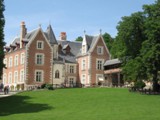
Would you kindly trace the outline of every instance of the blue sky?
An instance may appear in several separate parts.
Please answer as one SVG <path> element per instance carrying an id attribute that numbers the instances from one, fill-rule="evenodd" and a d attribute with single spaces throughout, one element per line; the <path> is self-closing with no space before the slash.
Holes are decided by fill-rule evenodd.
<path id="1" fill-rule="evenodd" d="M 51 24 L 57 39 L 59 38 L 60 32 L 67 32 L 67 40 L 75 40 L 79 36 L 83 36 L 83 31 L 85 30 L 87 34 L 91 35 L 95 35 L 99 34 L 99 30 L 102 29 L 102 33 L 108 32 L 112 37 L 115 37 L 117 33 L 116 27 L 122 16 L 127 16 L 134 12 L 142 11 L 142 5 L 147 4 L 151 4 L 155 2 L 155 0 L 5 0 L 5 9 L 6 9 L 4 13 L 6 22 L 4 31 L 5 37 L 5 41 L 8 45 L 13 41 L 14 37 L 19 35 L 20 29 L 20 25 L 21 21 L 25 21 L 27 29 L 27 32 L 37 28 L 41 24 L 43 30 L 45 31 L 48 25 Z"/>

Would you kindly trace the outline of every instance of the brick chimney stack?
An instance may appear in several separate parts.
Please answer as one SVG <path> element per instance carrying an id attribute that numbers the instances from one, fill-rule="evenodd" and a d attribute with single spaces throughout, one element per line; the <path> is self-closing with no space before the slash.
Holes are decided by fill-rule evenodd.
<path id="1" fill-rule="evenodd" d="M 24 39 L 26 34 L 27 34 L 27 30 L 25 24 L 24 20 L 23 22 L 22 20 L 20 27 L 20 48 L 24 47 L 23 46 L 22 40 Z"/>
<path id="2" fill-rule="evenodd" d="M 66 40 L 67 38 L 66 32 L 61 32 L 60 35 L 60 40 Z"/>

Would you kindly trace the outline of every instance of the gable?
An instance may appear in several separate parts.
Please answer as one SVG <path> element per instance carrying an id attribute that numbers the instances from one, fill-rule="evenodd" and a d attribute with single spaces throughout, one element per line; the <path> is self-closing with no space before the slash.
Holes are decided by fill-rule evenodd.
<path id="1" fill-rule="evenodd" d="M 110 60 L 110 53 L 106 45 L 102 36 L 100 35 L 97 39 L 96 41 L 90 50 L 91 53 L 97 54 L 97 48 L 99 47 L 103 47 L 103 51 L 105 56 L 106 54 L 109 58 Z"/>

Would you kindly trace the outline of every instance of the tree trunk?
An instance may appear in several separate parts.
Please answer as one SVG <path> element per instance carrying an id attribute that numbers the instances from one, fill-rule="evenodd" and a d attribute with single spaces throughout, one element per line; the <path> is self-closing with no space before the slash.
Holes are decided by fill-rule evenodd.
<path id="1" fill-rule="evenodd" d="M 157 76 L 158 76 L 158 72 L 159 71 L 155 70 L 153 72 L 153 90 L 154 92 L 158 92 L 159 90 L 159 86 Z"/>

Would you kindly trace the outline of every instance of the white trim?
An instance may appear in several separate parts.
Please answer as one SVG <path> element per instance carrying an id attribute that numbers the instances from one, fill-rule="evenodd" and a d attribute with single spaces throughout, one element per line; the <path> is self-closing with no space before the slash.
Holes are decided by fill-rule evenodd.
<path id="1" fill-rule="evenodd" d="M 37 70 L 36 68 L 34 76 L 34 81 L 37 82 L 43 82 L 44 80 L 44 71 L 42 70 Z M 37 72 L 40 72 L 41 74 L 41 81 L 37 81 L 36 78 Z"/>
<path id="2" fill-rule="evenodd" d="M 18 83 L 18 71 L 14 71 L 14 83 Z"/>
<path id="3" fill-rule="evenodd" d="M 103 55 L 104 53 L 103 46 L 97 46 L 97 54 L 99 55 Z M 100 50 L 102 52 L 99 52 L 99 48 Z"/>
<path id="4" fill-rule="evenodd" d="M 44 53 L 36 53 L 35 56 L 35 63 L 36 65 L 40 65 L 40 66 L 44 65 L 45 61 L 43 60 L 45 60 L 45 56 Z M 42 63 L 41 64 L 37 64 L 37 58 L 38 60 L 37 56 L 39 55 L 42 56 L 41 61 Z"/>
<path id="5" fill-rule="evenodd" d="M 20 82 L 24 82 L 24 69 L 21 69 L 20 72 Z"/>
<path id="6" fill-rule="evenodd" d="M 38 50 L 43 50 L 44 48 L 44 41 L 41 40 L 37 40 L 36 47 Z M 41 47 L 40 49 L 38 45 L 39 45 L 40 42 L 41 43 Z"/>
<path id="7" fill-rule="evenodd" d="M 25 54 L 23 53 L 25 52 L 21 53 L 20 58 L 20 63 L 21 65 L 24 64 L 25 58 Z"/>
<path id="8" fill-rule="evenodd" d="M 96 70 L 103 70 L 104 68 L 103 67 L 104 63 L 104 59 L 96 59 Z M 101 61 L 103 63 L 101 65 L 102 69 L 98 69 L 98 61 Z"/>
<path id="9" fill-rule="evenodd" d="M 13 65 L 13 57 L 11 55 L 9 58 L 9 63 L 8 67 L 12 67 Z"/>
<path id="10" fill-rule="evenodd" d="M 14 66 L 18 66 L 19 62 L 19 55 L 17 53 L 14 58 Z"/>
<path id="11" fill-rule="evenodd" d="M 86 83 L 86 74 L 81 74 L 81 83 L 84 84 Z"/>
<path id="12" fill-rule="evenodd" d="M 90 53 L 91 51 L 92 53 L 95 48 L 97 44 L 101 37 L 104 47 L 105 45 L 105 48 L 109 55 L 109 59 L 111 59 L 111 55 L 108 49 L 108 47 L 107 47 L 101 34 L 100 34 L 97 39 L 93 46 L 90 50 Z"/>

